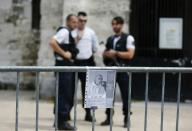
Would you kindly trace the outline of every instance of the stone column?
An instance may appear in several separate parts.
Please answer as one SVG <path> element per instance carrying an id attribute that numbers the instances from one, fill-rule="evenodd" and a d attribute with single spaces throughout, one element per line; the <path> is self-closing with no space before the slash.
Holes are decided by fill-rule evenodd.
<path id="1" fill-rule="evenodd" d="M 0 45 L 1 46 L 0 53 L 0 65 L 3 66 L 27 66 L 36 65 L 36 57 L 37 52 L 38 42 L 35 37 L 31 31 L 31 1 L 29 0 L 2 0 L 0 6 L 0 18 L 1 16 L 0 23 L 0 40 L 1 38 Z M 1 73 L 0 76 L 0 87 L 7 88 L 15 88 L 16 78 L 16 73 Z M 33 83 L 33 74 L 29 73 L 24 73 L 26 74 L 22 74 L 22 87 L 29 89 L 34 88 Z"/>
<path id="2" fill-rule="evenodd" d="M 41 3 L 41 43 L 38 55 L 38 65 L 41 66 L 52 66 L 54 65 L 54 61 L 53 52 L 49 45 L 49 42 L 52 36 L 55 34 L 57 27 L 63 24 L 62 22 L 63 10 L 63 0 L 42 0 Z M 49 97 L 54 95 L 54 91 L 55 85 L 54 87 L 55 80 L 54 73 L 41 73 L 41 81 L 40 79 L 41 84 L 41 88 L 40 92 L 42 97 Z"/>

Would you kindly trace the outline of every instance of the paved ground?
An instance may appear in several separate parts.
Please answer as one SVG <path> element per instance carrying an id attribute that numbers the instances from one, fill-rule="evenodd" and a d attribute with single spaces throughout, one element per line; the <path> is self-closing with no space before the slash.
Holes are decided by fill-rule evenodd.
<path id="1" fill-rule="evenodd" d="M 33 99 L 35 93 L 31 92 L 21 92 L 20 102 L 19 119 L 19 131 L 35 131 L 35 103 Z M 0 131 L 14 131 L 15 111 L 15 92 L 11 91 L 0 91 Z M 52 111 L 53 107 L 53 103 L 48 101 L 40 101 L 40 120 L 39 131 L 53 131 L 52 124 L 53 126 L 53 116 Z M 132 109 L 134 113 L 131 117 L 131 131 L 143 131 L 144 123 L 144 102 L 134 102 L 132 105 Z M 192 103 L 188 103 L 184 104 L 181 104 L 180 124 L 179 131 L 192 131 Z M 160 131 L 160 103 L 156 103 L 150 102 L 149 107 L 148 131 Z M 175 131 L 175 125 L 176 103 L 166 103 L 165 108 L 164 131 Z M 123 119 L 121 111 L 121 104 L 116 102 L 115 109 L 114 124 L 113 131 L 126 131 L 126 129 L 122 128 L 122 123 Z M 79 104 L 78 107 L 78 122 L 77 120 L 78 127 L 78 131 L 91 131 L 91 124 L 83 121 L 84 116 L 84 112 Z M 96 131 L 100 130 L 105 131 L 109 130 L 109 127 L 102 127 L 98 124 L 105 118 L 104 114 L 104 110 L 97 110 L 96 113 L 97 122 L 96 125 Z"/>

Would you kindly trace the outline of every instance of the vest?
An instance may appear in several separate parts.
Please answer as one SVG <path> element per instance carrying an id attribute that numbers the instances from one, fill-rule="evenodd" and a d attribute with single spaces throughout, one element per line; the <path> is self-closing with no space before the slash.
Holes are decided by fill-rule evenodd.
<path id="1" fill-rule="evenodd" d="M 113 45 L 115 36 L 112 36 L 107 39 L 106 47 L 106 51 L 112 49 L 116 50 L 117 51 L 127 51 L 127 46 L 126 48 L 127 42 L 127 37 L 130 35 L 123 33 L 121 36 L 121 37 L 117 42 L 115 46 L 116 47 L 112 47 L 115 45 Z M 127 60 L 119 58 L 114 59 L 104 58 L 104 64 L 107 66 L 128 66 L 130 62 L 128 61 L 130 60 Z"/>
<path id="2" fill-rule="evenodd" d="M 65 51 L 68 51 L 72 53 L 72 59 L 75 59 L 77 55 L 79 52 L 79 51 L 76 47 L 74 38 L 72 37 L 71 30 L 70 30 L 66 27 L 61 26 L 61 28 L 60 26 L 57 30 L 58 33 L 61 29 L 67 29 L 69 32 L 69 43 L 62 43 L 57 45 L 61 46 L 59 47 Z M 61 55 L 55 52 L 54 53 L 56 58 L 58 56 L 63 57 Z"/>

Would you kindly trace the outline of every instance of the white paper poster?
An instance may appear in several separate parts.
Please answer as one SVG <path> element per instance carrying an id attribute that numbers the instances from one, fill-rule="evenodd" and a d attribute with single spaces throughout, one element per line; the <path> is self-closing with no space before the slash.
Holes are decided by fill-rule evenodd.
<path id="1" fill-rule="evenodd" d="M 116 71 L 114 70 L 88 70 L 87 73 L 85 95 L 85 99 L 84 104 L 85 108 L 90 108 L 94 107 L 101 108 L 112 108 L 113 106 L 114 97 L 116 78 Z"/>
<path id="2" fill-rule="evenodd" d="M 183 39 L 183 19 L 181 18 L 160 18 L 159 35 L 159 48 L 162 49 L 182 49 L 183 41 L 182 43 Z"/>

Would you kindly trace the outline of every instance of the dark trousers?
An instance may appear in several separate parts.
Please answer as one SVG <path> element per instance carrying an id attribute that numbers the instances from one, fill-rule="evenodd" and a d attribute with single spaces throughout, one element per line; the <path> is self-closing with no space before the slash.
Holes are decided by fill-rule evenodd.
<path id="1" fill-rule="evenodd" d="M 129 95 L 128 90 L 129 92 L 128 88 L 129 90 L 129 77 L 127 73 L 117 73 L 116 80 L 117 84 L 118 83 L 120 90 L 122 100 L 123 104 L 123 110 L 122 108 L 123 112 L 123 114 L 126 118 L 128 114 L 128 93 Z M 106 113 L 108 120 L 110 117 L 110 109 L 106 109 Z"/>
<path id="2" fill-rule="evenodd" d="M 82 105 L 84 108 L 85 93 L 86 78 L 86 73 L 82 72 L 80 72 L 79 74 L 78 72 L 78 77 L 81 82 L 81 86 L 82 98 Z M 76 66 L 95 66 L 95 64 L 93 56 L 89 59 L 85 60 L 76 60 L 75 63 Z M 86 109 L 88 108 L 85 109 L 86 113 L 90 113 L 90 109 Z"/>
<path id="3" fill-rule="evenodd" d="M 73 106 L 74 100 L 74 94 L 75 86 L 74 79 L 75 81 L 74 73 L 70 72 L 60 72 L 59 75 L 59 85 L 58 102 L 58 123 L 61 123 L 67 121 L 69 117 L 70 112 Z M 56 61 L 56 66 L 66 66 L 66 63 L 61 61 Z"/>

